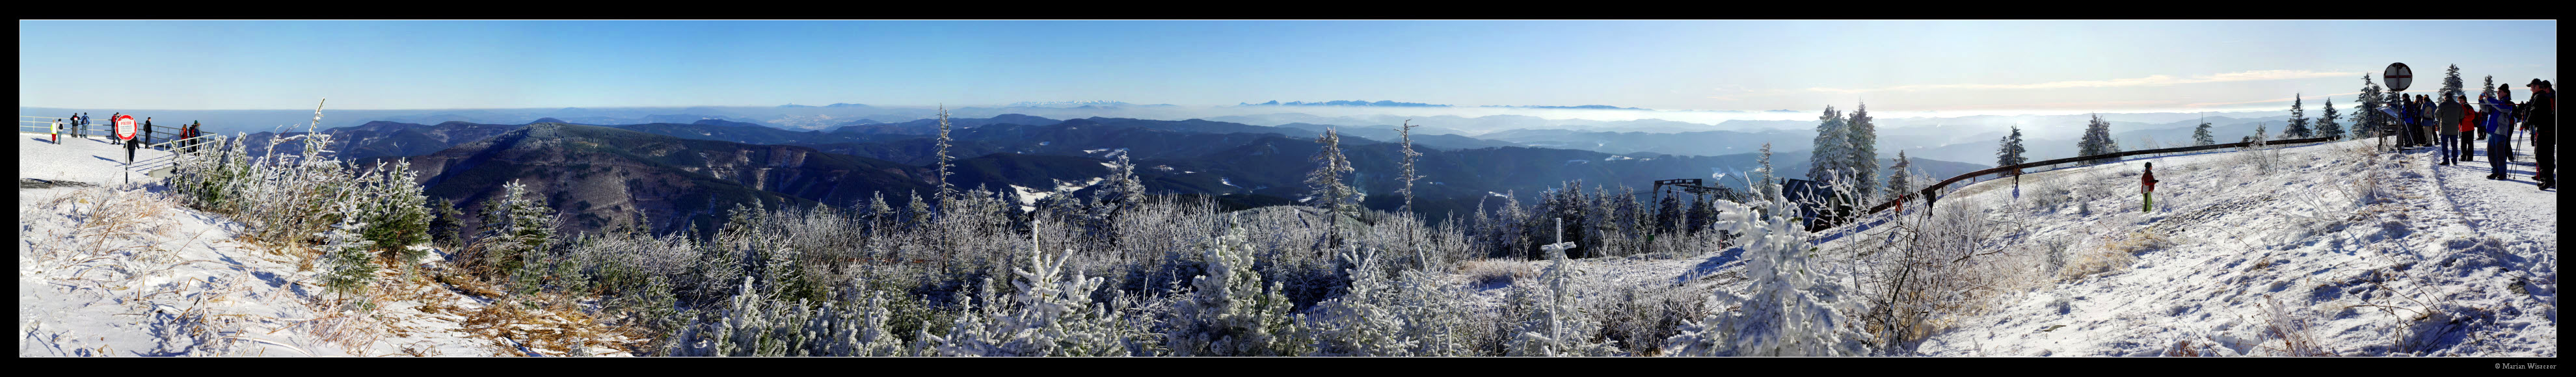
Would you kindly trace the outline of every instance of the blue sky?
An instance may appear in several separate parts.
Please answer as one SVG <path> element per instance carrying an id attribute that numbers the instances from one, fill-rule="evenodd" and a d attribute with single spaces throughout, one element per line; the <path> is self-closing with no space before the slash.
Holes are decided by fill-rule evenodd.
<path id="1" fill-rule="evenodd" d="M 1385 100 L 1465 105 L 1607 105 L 1669 109 L 1808 110 L 1867 101 L 1874 111 L 1981 112 L 2015 110 L 2133 111 L 2274 108 L 2297 92 L 2348 102 L 2362 75 L 2404 61 L 2423 76 L 2416 92 L 2436 88 L 2442 66 L 2458 63 L 2473 86 L 2483 74 L 2516 84 L 2556 76 L 2556 21 L 524 21 L 20 21 L 20 106 L 155 109 L 284 109 L 306 107 L 323 96 L 342 109 L 516 108 L 864 103 L 874 105 L 989 105 L 1025 101 L 1107 100 L 1199 106 L 1268 101 Z"/>

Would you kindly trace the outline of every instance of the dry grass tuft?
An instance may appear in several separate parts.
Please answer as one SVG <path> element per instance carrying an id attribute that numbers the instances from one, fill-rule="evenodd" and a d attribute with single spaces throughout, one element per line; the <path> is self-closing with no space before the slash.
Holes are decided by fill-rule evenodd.
<path id="1" fill-rule="evenodd" d="M 1460 264 L 1461 273 L 1467 276 L 1472 283 L 1478 286 L 1486 286 L 1509 285 L 1518 280 L 1531 276 L 1537 275 L 1537 270 L 1525 261 L 1508 258 L 1502 259 L 1485 259 L 1468 261 Z"/>

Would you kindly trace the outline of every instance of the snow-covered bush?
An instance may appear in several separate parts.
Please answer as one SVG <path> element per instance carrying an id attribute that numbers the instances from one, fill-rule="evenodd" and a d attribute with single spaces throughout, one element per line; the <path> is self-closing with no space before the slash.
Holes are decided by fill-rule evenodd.
<path id="1" fill-rule="evenodd" d="M 970 307 L 953 324 L 947 336 L 927 335 L 921 341 L 936 344 L 937 355 L 946 356 L 1128 356 L 1133 348 L 1129 343 L 1142 336 L 1144 328 L 1120 316 L 1119 308 L 1091 303 L 1090 293 L 1098 289 L 1104 280 L 1098 277 L 1087 277 L 1077 271 L 1065 277 L 1065 263 L 1072 253 L 1070 249 L 1052 258 L 1043 251 L 1032 250 L 1029 266 L 1015 270 L 1014 294 L 1005 300 L 993 300 L 990 280 L 982 291 L 985 305 L 980 310 Z"/>
<path id="2" fill-rule="evenodd" d="M 1462 294 L 1434 273 L 1413 269 L 1401 269 L 1391 277 L 1386 273 L 1387 267 L 1374 253 L 1344 255 L 1355 264 L 1349 271 L 1353 282 L 1344 296 L 1318 304 L 1312 317 L 1317 343 L 1316 354 L 1338 356 L 1463 356 L 1468 351 L 1462 333 L 1464 317 L 1458 312 L 1464 307 Z"/>
<path id="3" fill-rule="evenodd" d="M 1618 350 L 1614 344 L 1592 341 L 1601 325 L 1583 310 L 1573 282 L 1578 273 L 1560 248 L 1550 248 L 1552 265 L 1542 273 L 1538 283 L 1513 293 L 1523 297 L 1513 300 L 1536 305 L 1530 319 L 1520 324 L 1505 354 L 1512 356 L 1609 356 Z"/>
<path id="4" fill-rule="evenodd" d="M 1830 356 L 1859 355 L 1863 350 L 1862 336 L 1851 329 L 1845 314 L 1859 311 L 1854 298 L 1844 297 L 1851 283 L 1848 273 L 1813 262 L 1815 251 L 1807 242 L 1815 237 L 1786 215 L 1794 204 L 1775 196 L 1750 206 L 1729 202 L 1718 202 L 1719 220 L 1716 229 L 1741 234 L 1734 240 L 1744 249 L 1745 273 L 1751 280 L 1750 292 L 1741 295 L 1718 289 L 1711 292 L 1710 315 L 1682 326 L 1681 334 L 1666 339 L 1665 355 L 1686 356 Z M 1769 216 L 1755 216 L 1756 209 L 1765 209 Z"/>
<path id="5" fill-rule="evenodd" d="M 1310 343 L 1298 340 L 1303 330 L 1289 313 L 1291 304 L 1278 283 L 1271 283 L 1265 290 L 1259 273 L 1252 268 L 1251 245 L 1238 226 L 1204 249 L 1205 273 L 1194 280 L 1191 293 L 1174 298 L 1175 315 L 1165 335 L 1171 352 L 1178 356 L 1260 356 L 1299 355 Z"/>
<path id="6" fill-rule="evenodd" d="M 343 221 L 332 231 L 316 235 L 327 241 L 319 249 L 329 263 L 329 271 L 322 278 L 327 292 L 339 295 L 344 298 L 361 295 L 366 291 L 376 272 L 375 255 L 371 250 L 375 242 L 363 238 L 359 232 L 368 224 Z"/>
<path id="7" fill-rule="evenodd" d="M 681 329 L 668 345 L 664 355 L 673 356 L 899 356 L 908 354 L 887 326 L 890 315 L 881 294 L 872 293 L 856 307 L 841 309 L 831 302 L 813 303 L 800 300 L 794 303 L 773 300 L 753 289 L 750 279 L 746 278 L 717 320 L 709 323 L 694 323 Z"/>

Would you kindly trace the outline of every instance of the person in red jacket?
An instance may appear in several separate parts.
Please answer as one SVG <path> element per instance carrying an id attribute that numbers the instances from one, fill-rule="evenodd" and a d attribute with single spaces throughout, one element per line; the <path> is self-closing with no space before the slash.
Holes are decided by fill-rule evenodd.
<path id="1" fill-rule="evenodd" d="M 2152 162 L 2148 162 L 2144 164 L 2144 172 L 2141 179 L 2144 211 L 2148 212 L 2152 212 L 2152 194 L 2155 184 L 2160 182 L 2154 178 L 2152 171 Z"/>
<path id="2" fill-rule="evenodd" d="M 2463 116 L 2456 120 L 2456 127 L 2460 134 L 2456 142 L 2460 155 L 2459 161 L 2474 161 L 2474 148 L 2472 143 L 2477 131 L 2476 125 L 2482 116 L 2471 103 L 2462 100 L 2458 105 Z M 2458 96 L 2465 97 L 2464 93 Z"/>

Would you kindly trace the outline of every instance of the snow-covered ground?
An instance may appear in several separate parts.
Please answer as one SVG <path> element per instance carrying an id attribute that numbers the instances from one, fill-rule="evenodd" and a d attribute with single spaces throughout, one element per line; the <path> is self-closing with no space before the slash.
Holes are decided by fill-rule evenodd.
<path id="1" fill-rule="evenodd" d="M 21 177 L 88 184 L 20 190 L 19 312 L 22 356 L 287 356 L 492 355 L 563 354 L 558 350 L 530 349 L 503 335 L 527 324 L 467 325 L 464 317 L 490 302 L 433 281 L 402 279 L 389 270 L 380 274 L 380 309 L 364 315 L 332 308 L 315 277 L 320 268 L 307 268 L 301 259 L 236 237 L 240 224 L 180 206 L 145 175 L 134 174 L 135 184 L 121 184 L 124 150 L 100 141 L 74 139 L 59 145 L 39 140 L 21 141 Z M 616 351 L 600 346 L 593 354 L 616 355 Z"/>
<path id="2" fill-rule="evenodd" d="M 2024 177 L 2018 199 L 2008 179 L 1965 186 L 1941 200 L 1944 209 L 1969 201 L 1987 217 L 2027 225 L 1984 246 L 2010 256 L 2038 257 L 2049 243 L 2066 243 L 2068 264 L 2095 255 L 2105 266 L 2101 272 L 2024 271 L 2030 277 L 1980 309 L 1946 319 L 1947 326 L 1898 354 L 1938 356 L 2152 356 L 2176 354 L 2186 344 L 2202 356 L 2556 356 L 2556 191 L 2538 191 L 2529 180 L 2529 148 L 2524 146 L 2513 181 L 2486 181 L 2487 157 L 2458 166 L 2434 166 L 2432 152 L 2364 153 L 2373 139 L 2278 149 L 2278 171 L 2260 172 L 2238 152 L 2172 156 L 2060 170 Z M 1592 298 L 1621 287 L 1686 282 L 1696 289 L 1744 289 L 1737 254 L 1712 251 L 1685 259 L 1600 258 L 1577 261 Z M 2137 177 L 2144 162 L 2155 162 L 2159 181 L 2155 212 L 2142 212 Z M 2032 203 L 2053 184 L 2069 193 L 2064 205 L 2043 206 Z M 1497 305 L 1506 289 L 1480 287 L 1477 302 Z M 1825 243 L 1827 250 L 1866 240 L 1875 229 Z M 1546 261 L 1528 261 L 1530 270 L 1545 269 Z"/>

